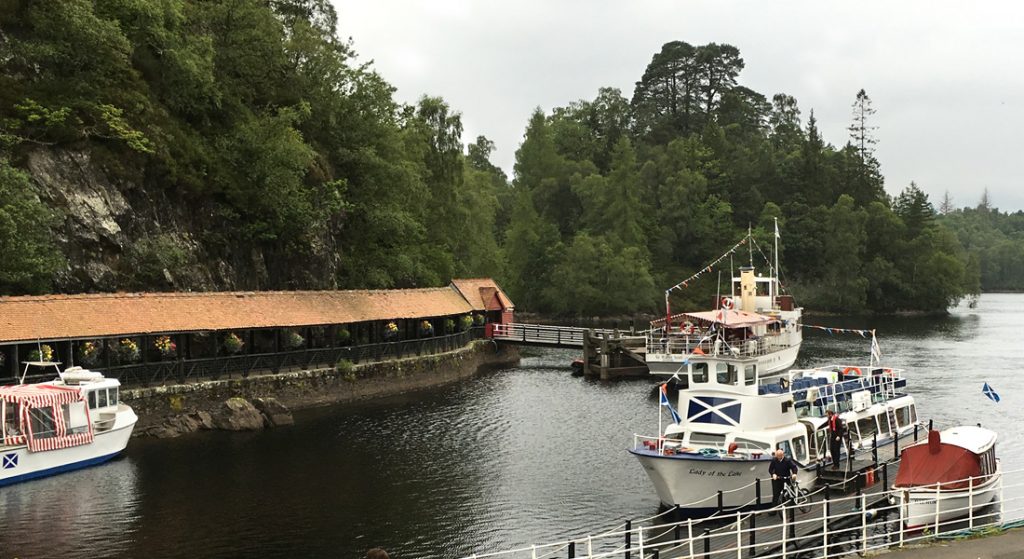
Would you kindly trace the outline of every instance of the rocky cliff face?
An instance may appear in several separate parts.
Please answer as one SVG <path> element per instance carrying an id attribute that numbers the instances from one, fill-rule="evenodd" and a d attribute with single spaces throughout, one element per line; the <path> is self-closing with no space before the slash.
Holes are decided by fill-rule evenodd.
<path id="1" fill-rule="evenodd" d="M 285 251 L 256 246 L 244 239 L 234 239 L 224 234 L 212 204 L 195 207 L 161 188 L 152 187 L 142 174 L 124 180 L 124 168 L 111 169 L 118 162 L 107 162 L 87 151 L 58 148 L 41 148 L 27 154 L 24 166 L 38 187 L 41 199 L 57 212 L 61 219 L 56 235 L 59 246 L 69 265 L 54 280 L 56 292 L 79 292 L 147 290 L 191 290 L 333 288 L 338 258 L 329 239 L 314 239 L 309 249 L 316 257 L 315 262 L 298 262 Z"/>

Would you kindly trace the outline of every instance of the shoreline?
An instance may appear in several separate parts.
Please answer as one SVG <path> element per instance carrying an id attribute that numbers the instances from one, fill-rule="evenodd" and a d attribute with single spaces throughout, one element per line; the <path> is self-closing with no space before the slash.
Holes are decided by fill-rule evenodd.
<path id="1" fill-rule="evenodd" d="M 502 347 L 485 340 L 475 340 L 468 345 L 455 351 L 434 355 L 354 365 L 350 372 L 344 373 L 332 368 L 254 375 L 248 377 L 141 388 L 122 389 L 122 400 L 133 408 L 139 417 L 132 437 L 170 438 L 202 429 L 255 430 L 265 427 L 290 423 L 291 411 L 308 409 L 369 400 L 432 388 L 471 377 L 485 370 L 513 365 L 519 361 L 518 348 Z M 287 421 L 278 421 L 262 408 L 246 426 L 226 428 L 216 417 L 238 412 L 239 400 L 244 400 L 248 410 L 253 402 L 261 409 L 262 403 L 270 402 L 277 416 L 287 415 Z"/>

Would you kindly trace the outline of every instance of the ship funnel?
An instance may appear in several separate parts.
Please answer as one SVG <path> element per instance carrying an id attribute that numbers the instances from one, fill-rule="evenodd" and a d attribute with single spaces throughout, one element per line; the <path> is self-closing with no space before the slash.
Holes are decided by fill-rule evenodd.
<path id="1" fill-rule="evenodd" d="M 756 312 L 756 283 L 753 267 L 740 267 L 740 310 L 748 312 Z"/>
<path id="2" fill-rule="evenodd" d="M 929 430 L 928 438 L 929 454 L 937 454 L 941 452 L 941 443 L 940 432 L 936 430 Z"/>

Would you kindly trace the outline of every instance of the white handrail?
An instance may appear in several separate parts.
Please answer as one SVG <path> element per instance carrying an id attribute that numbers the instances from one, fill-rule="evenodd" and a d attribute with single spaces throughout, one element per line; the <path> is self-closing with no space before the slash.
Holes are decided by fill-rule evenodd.
<path id="1" fill-rule="evenodd" d="M 871 500 L 889 498 L 888 502 L 898 505 L 899 535 L 877 540 L 868 536 L 869 519 L 868 494 L 829 499 L 833 513 L 827 516 L 824 501 L 819 502 L 822 514 L 798 518 L 796 505 L 780 505 L 775 509 L 782 513 L 784 530 L 780 540 L 758 542 L 759 546 L 783 545 L 781 552 L 770 557 L 788 557 L 789 527 L 815 526 L 820 522 L 821 535 L 827 540 L 837 534 L 858 534 L 853 539 L 859 552 L 863 553 L 925 540 L 939 536 L 962 533 L 964 521 L 970 529 L 981 529 L 1007 522 L 1024 519 L 1024 506 L 1020 505 L 1021 497 L 1004 498 L 1003 491 L 1008 488 L 1020 493 L 1024 486 L 1024 470 L 1001 472 L 998 488 L 976 484 L 974 476 L 946 483 L 967 482 L 967 506 L 956 505 L 943 499 L 942 488 L 937 486 L 935 496 L 936 517 L 929 534 L 907 532 L 906 523 L 911 520 L 907 513 L 909 502 L 905 487 L 872 493 Z M 706 537 L 720 543 L 722 537 L 729 538 L 726 549 L 713 550 L 711 556 L 724 557 L 742 553 L 744 535 L 770 529 L 765 527 L 744 528 L 743 523 L 758 512 L 730 511 L 736 518 L 725 525 L 711 527 L 708 520 L 687 519 L 685 537 L 661 541 L 665 535 L 682 526 L 679 522 L 646 526 L 641 523 L 659 518 L 667 513 L 661 513 L 644 519 L 631 530 L 613 529 L 602 534 L 549 544 L 533 545 L 523 548 L 468 556 L 477 559 L 492 557 L 522 557 L 527 553 L 531 557 L 549 557 L 566 548 L 571 541 L 587 541 L 586 557 L 595 559 L 622 555 L 626 533 L 635 533 L 642 557 L 650 550 L 657 549 L 664 553 L 673 550 L 695 552 L 695 539 Z M 976 516 L 975 505 L 978 501 L 975 494 L 989 493 L 996 490 L 997 496 L 986 507 L 994 505 L 1001 508 L 1001 518 L 992 515 Z M 849 516 L 850 512 L 835 512 L 837 506 L 860 515 L 860 521 L 847 528 L 835 529 L 828 527 L 831 520 Z M 956 516 L 965 520 L 943 526 L 942 515 Z M 824 548 L 817 546 L 801 547 L 801 553 Z M 694 537 L 695 526 L 703 533 Z"/>

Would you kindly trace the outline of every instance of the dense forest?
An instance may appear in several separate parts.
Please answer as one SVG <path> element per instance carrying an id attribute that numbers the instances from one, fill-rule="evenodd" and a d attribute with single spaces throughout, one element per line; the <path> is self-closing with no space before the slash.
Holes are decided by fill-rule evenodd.
<path id="1" fill-rule="evenodd" d="M 853 104 L 848 144 L 834 147 L 823 140 L 812 111 L 805 113 L 791 95 L 766 96 L 739 84 L 745 61 L 733 45 L 669 42 L 652 57 L 630 96 L 606 87 L 593 98 L 529 115 L 511 179 L 489 160 L 495 145 L 485 137 L 463 139 L 461 115 L 442 98 L 424 96 L 413 106 L 396 102 L 393 87 L 336 34 L 338 17 L 328 0 L 64 0 L 57 2 L 10 0 L 0 5 L 0 294 L 107 289 L 226 289 L 372 288 L 439 285 L 456 276 L 496 276 L 522 310 L 569 315 L 650 312 L 660 307 L 664 288 L 691 274 L 752 230 L 761 247 L 770 247 L 776 217 L 782 231 L 781 258 L 786 287 L 805 306 L 822 311 L 940 311 L 980 289 L 1020 289 L 1024 259 L 1024 216 L 1003 214 L 983 203 L 974 209 L 936 208 L 915 184 L 887 197 L 874 147 L 878 139 L 871 99 L 863 89 L 836 103 Z M 40 153 L 62 161 L 70 154 L 114 184 L 134 214 L 152 216 L 107 227 L 129 238 L 97 248 L 76 246 L 71 206 L 41 187 Z M 707 303 L 717 286 L 713 278 L 674 297 L 673 307 Z M 111 274 L 86 274 L 100 264 Z"/>

